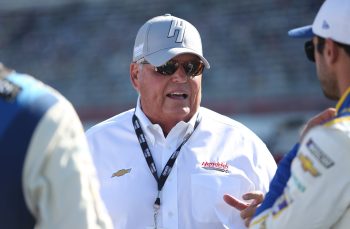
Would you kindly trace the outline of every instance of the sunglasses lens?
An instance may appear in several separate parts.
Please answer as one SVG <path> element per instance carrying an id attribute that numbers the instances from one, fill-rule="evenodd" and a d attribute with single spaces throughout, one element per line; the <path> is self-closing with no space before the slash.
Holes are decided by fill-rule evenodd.
<path id="1" fill-rule="evenodd" d="M 184 63 L 183 66 L 187 76 L 192 77 L 194 77 L 198 75 L 202 74 L 204 68 L 204 64 L 200 61 L 189 61 L 191 62 Z"/>
<path id="2" fill-rule="evenodd" d="M 177 63 L 173 61 L 168 61 L 167 63 L 161 66 L 157 67 L 156 66 L 156 71 L 161 74 L 164 75 L 171 75 L 175 73 L 178 67 L 178 63 Z"/>
<path id="3" fill-rule="evenodd" d="M 308 41 L 306 42 L 304 47 L 305 51 L 307 57 L 310 61 L 315 62 L 314 49 L 314 45 L 312 41 Z"/>
<path id="4" fill-rule="evenodd" d="M 191 61 L 180 64 L 182 65 L 187 76 L 192 78 L 203 73 L 204 66 L 203 62 L 198 60 L 193 60 L 195 61 Z M 175 73 L 179 67 L 180 63 L 176 62 L 177 61 L 170 60 L 165 64 L 161 66 L 155 68 L 156 71 L 161 74 L 167 76 L 169 76 Z"/>

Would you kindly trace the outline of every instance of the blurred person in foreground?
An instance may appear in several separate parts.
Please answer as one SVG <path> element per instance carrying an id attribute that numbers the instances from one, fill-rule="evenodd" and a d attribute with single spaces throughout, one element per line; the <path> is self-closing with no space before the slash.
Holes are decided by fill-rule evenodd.
<path id="1" fill-rule="evenodd" d="M 150 19 L 139 29 L 135 42 L 132 62 L 130 66 L 130 79 L 139 96 L 135 108 L 115 116 L 91 128 L 87 133 L 88 140 L 101 184 L 101 193 L 116 228 L 142 229 L 147 228 L 179 228 L 183 229 L 246 228 L 237 210 L 224 203 L 223 196 L 226 192 L 236 196 L 251 191 L 266 192 L 276 168 L 273 158 L 263 142 L 253 133 L 240 123 L 200 106 L 202 75 L 204 68 L 209 68 L 209 63 L 203 56 L 200 36 L 196 28 L 187 21 L 167 14 Z"/>
<path id="2" fill-rule="evenodd" d="M 0 179 L 2 183 L 1 187 L 0 222 L 1 228 L 39 228 L 62 229 L 113 228 L 112 224 L 98 191 L 98 181 L 81 123 L 75 111 L 70 103 L 56 91 L 30 76 L 10 70 L 0 64 Z"/>
<path id="3" fill-rule="evenodd" d="M 283 159 L 270 186 L 270 190 L 261 206 L 256 211 L 255 215 L 250 224 L 250 228 L 305 228 L 309 229 L 316 228 L 350 228 L 350 179 L 348 175 L 350 171 L 350 22 L 350 0 L 326 0 L 320 9 L 312 25 L 290 30 L 289 35 L 293 37 L 307 38 L 312 39 L 305 43 L 305 50 L 308 58 L 315 63 L 318 77 L 325 96 L 338 101 L 335 109 L 328 109 L 308 122 L 306 127 L 302 134 L 301 143 L 296 145 L 292 151 Z"/>

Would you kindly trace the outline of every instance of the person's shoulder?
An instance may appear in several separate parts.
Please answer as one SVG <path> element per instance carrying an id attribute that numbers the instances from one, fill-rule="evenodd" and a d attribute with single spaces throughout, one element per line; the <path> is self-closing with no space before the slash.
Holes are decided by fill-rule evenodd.
<path id="1" fill-rule="evenodd" d="M 36 104 L 40 104 L 45 101 L 52 100 L 58 101 L 59 100 L 63 100 L 69 103 L 59 92 L 50 86 L 44 83 L 38 79 L 30 75 L 16 72 L 17 71 L 13 71 L 3 79 L 9 83 L 19 88 L 19 98 L 20 102 L 29 104 L 31 103 Z"/>
<path id="2" fill-rule="evenodd" d="M 118 128 L 122 128 L 126 126 L 132 126 L 132 116 L 134 112 L 134 108 L 131 109 L 123 112 L 103 121 L 89 128 L 86 132 L 87 137 L 106 131 L 106 130 L 111 128 L 113 129 Z"/>
<path id="3" fill-rule="evenodd" d="M 304 146 L 312 152 L 316 152 L 313 150 L 321 151 L 331 155 L 333 157 L 339 156 L 340 160 L 344 160 L 344 156 L 350 159 L 350 154 L 348 150 L 350 146 L 350 120 L 344 116 L 342 117 L 338 117 L 328 122 L 323 125 L 317 126 L 313 128 L 307 133 L 302 142 Z"/>
<path id="4" fill-rule="evenodd" d="M 330 144 L 334 143 L 335 144 L 340 144 L 344 145 L 345 144 L 349 146 L 350 148 L 350 115 L 346 115 L 346 116 L 337 117 L 327 122 L 322 125 L 317 126 L 311 129 L 307 135 L 310 138 L 314 139 L 314 141 Z"/>
<path id="5" fill-rule="evenodd" d="M 340 136 L 342 136 L 350 143 L 349 138 L 350 140 L 350 115 L 342 115 L 344 116 L 339 116 L 332 119 L 322 125 L 317 126 L 313 128 L 309 131 L 308 135 L 313 137 L 316 138 L 325 139 L 325 141 L 330 141 L 331 138 L 335 138 L 338 139 L 343 138 Z"/>
<path id="6" fill-rule="evenodd" d="M 26 114 L 29 119 L 36 120 L 40 120 L 42 116 L 46 114 L 55 104 L 63 107 L 61 116 L 70 114 L 74 109 L 70 102 L 56 90 L 32 76 L 27 74 L 18 73 L 15 71 L 6 71 L 2 68 L 1 73 L 1 97 L 2 101 L 1 106 L 7 108 L 9 115 L 16 113 Z"/>
<path id="7" fill-rule="evenodd" d="M 347 114 L 343 115 L 336 117 L 333 119 L 323 124 L 322 126 L 327 127 L 332 129 L 336 129 L 343 132 L 350 132 L 350 114 Z"/>
<path id="8" fill-rule="evenodd" d="M 259 136 L 258 136 L 250 129 L 242 123 L 224 115 L 218 113 L 207 108 L 201 107 L 200 113 L 202 116 L 204 121 L 204 125 L 208 125 L 211 130 L 216 131 L 222 132 L 223 131 L 227 133 L 229 132 L 234 133 L 236 137 L 237 137 L 243 141 L 248 142 L 252 142 L 261 144 L 265 145 Z"/>
<path id="9" fill-rule="evenodd" d="M 233 119 L 229 117 L 216 112 L 204 107 L 201 107 L 200 112 L 200 113 L 204 119 L 205 120 L 207 120 L 214 125 L 221 125 L 227 127 L 225 128 L 239 129 L 243 131 L 252 132 L 250 129 L 240 122 Z"/>

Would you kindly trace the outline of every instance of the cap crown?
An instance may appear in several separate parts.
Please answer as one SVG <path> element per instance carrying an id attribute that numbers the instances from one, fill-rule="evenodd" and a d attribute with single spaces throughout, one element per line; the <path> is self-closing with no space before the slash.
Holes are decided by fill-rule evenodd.
<path id="1" fill-rule="evenodd" d="M 166 14 L 166 15 L 155 17 L 147 21 L 139 30 L 135 40 L 133 55 L 133 61 L 136 61 L 142 58 L 144 58 L 154 66 L 160 66 L 175 56 L 184 53 L 191 53 L 199 56 L 208 69 L 209 64 L 203 56 L 201 39 L 199 33 L 195 27 L 185 20 Z"/>
<path id="2" fill-rule="evenodd" d="M 324 38 L 330 38 L 341 43 L 350 45 L 350 0 L 327 0 L 321 7 L 313 23 L 312 27 L 313 33 L 320 36 Z"/>

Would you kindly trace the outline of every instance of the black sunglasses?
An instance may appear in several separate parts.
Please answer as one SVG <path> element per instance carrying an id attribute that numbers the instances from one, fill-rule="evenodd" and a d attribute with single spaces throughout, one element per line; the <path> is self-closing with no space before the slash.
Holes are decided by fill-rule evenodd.
<path id="1" fill-rule="evenodd" d="M 181 63 L 174 60 L 169 60 L 169 61 L 164 64 L 165 65 L 157 66 L 159 67 L 154 66 L 154 70 L 159 73 L 165 76 L 169 76 L 174 74 L 178 69 L 181 65 L 183 68 L 185 72 L 188 77 L 193 78 L 198 75 L 203 74 L 202 73 L 204 69 L 204 63 L 200 60 L 193 60 Z M 137 63 L 144 64 L 150 64 L 146 61 L 141 59 L 143 61 L 141 61 Z"/>
<path id="2" fill-rule="evenodd" d="M 310 41 L 305 42 L 304 49 L 307 57 L 310 61 L 315 62 L 315 57 L 314 53 L 315 47 L 312 41 L 313 40 L 308 40 Z"/>

